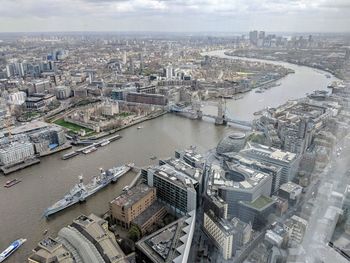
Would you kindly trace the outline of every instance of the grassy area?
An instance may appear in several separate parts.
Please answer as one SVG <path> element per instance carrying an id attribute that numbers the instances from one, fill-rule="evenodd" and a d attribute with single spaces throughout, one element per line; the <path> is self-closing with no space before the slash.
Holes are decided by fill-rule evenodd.
<path id="1" fill-rule="evenodd" d="M 35 112 L 27 112 L 24 114 L 25 118 L 33 118 L 41 115 L 39 114 L 41 113 Z"/>
<path id="2" fill-rule="evenodd" d="M 77 133 L 82 130 L 85 130 L 86 133 L 90 133 L 94 131 L 92 130 L 87 128 L 71 123 L 64 121 L 64 119 L 59 119 L 53 122 L 56 124 L 62 126 L 72 131 Z"/>
<path id="3" fill-rule="evenodd" d="M 255 201 L 248 203 L 251 207 L 253 207 L 257 209 L 261 209 L 264 208 L 264 207 L 274 201 L 270 198 L 265 196 L 260 196 L 260 197 L 255 200 Z"/>
<path id="4" fill-rule="evenodd" d="M 120 117 L 124 117 L 124 118 L 135 114 L 131 113 L 133 112 L 121 112 L 117 115 Z"/>

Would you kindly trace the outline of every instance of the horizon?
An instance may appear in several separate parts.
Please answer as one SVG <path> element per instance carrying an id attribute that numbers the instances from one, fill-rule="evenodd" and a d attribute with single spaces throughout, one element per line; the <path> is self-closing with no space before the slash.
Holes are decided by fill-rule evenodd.
<path id="1" fill-rule="evenodd" d="M 303 34 L 308 35 L 306 34 L 327 35 L 350 35 L 350 31 L 328 32 L 324 31 L 270 31 L 263 29 L 251 29 L 246 31 L 156 31 L 148 30 L 150 31 L 144 30 L 122 30 L 118 31 L 106 30 L 88 30 L 54 31 L 0 31 L 0 34 L 60 34 L 64 34 L 85 33 L 98 34 L 102 33 L 123 34 L 178 34 L 176 35 L 183 34 L 194 34 L 198 35 L 202 34 L 224 34 L 228 36 L 234 36 L 249 35 L 249 32 L 254 31 L 262 31 L 269 34 L 292 34 L 290 35 L 297 34 Z"/>
<path id="2" fill-rule="evenodd" d="M 97 32 L 111 31 L 124 32 L 144 31 L 159 32 L 247 32 L 254 28 L 262 28 L 266 31 L 273 32 L 336 32 L 341 33 L 350 32 L 350 3 L 345 0 L 316 0 L 310 1 L 296 0 L 292 1 L 286 0 L 253 0 L 249 1 L 237 0 L 230 1 L 224 0 L 119 0 L 36 0 L 3 0 L 0 9 L 0 32 L 65 32 L 69 31 L 76 32 L 90 31 Z"/>

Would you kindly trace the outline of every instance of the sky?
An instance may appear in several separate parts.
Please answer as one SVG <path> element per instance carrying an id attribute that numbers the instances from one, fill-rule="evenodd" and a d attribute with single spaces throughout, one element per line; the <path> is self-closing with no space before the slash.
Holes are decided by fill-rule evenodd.
<path id="1" fill-rule="evenodd" d="M 64 31 L 137 31 L 176 32 L 246 32 L 254 29 L 275 32 L 350 32 L 350 0 L 0 0 L 0 32 L 41 32 Z"/>

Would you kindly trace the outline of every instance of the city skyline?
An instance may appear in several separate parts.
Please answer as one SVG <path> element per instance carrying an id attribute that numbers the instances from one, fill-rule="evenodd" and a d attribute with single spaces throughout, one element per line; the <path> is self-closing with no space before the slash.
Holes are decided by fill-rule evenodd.
<path id="1" fill-rule="evenodd" d="M 349 32 L 348 24 L 350 24 L 350 2 L 343 0 L 332 1 L 328 0 L 307 1 L 297 0 L 293 1 L 281 0 L 246 1 L 238 0 L 233 1 L 217 0 L 193 0 L 189 1 L 177 0 L 172 1 L 164 0 L 105 0 L 101 1 L 91 0 L 56 0 L 48 1 L 44 0 L 34 1 L 14 0 L 16 1 L 3 0 L 0 9 L 0 32 L 25 32 L 109 31 L 117 32 L 130 31 L 171 32 L 244 32 L 256 28 L 276 32 Z"/>

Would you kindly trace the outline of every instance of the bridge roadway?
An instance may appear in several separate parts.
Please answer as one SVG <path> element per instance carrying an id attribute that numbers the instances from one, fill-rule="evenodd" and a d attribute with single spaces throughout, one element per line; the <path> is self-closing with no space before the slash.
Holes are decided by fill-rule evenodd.
<path id="1" fill-rule="evenodd" d="M 225 117 L 225 121 L 229 123 L 233 123 L 236 124 L 250 128 L 252 127 L 252 123 L 248 121 L 237 120 L 230 118 Z M 188 108 L 172 107 L 170 111 L 172 112 L 185 113 L 190 113 L 190 114 L 194 113 L 194 111 Z M 208 114 L 202 114 L 202 118 L 203 117 L 213 118 L 214 120 L 218 117 L 217 116 Z"/>
<path id="2" fill-rule="evenodd" d="M 252 127 L 252 123 L 247 121 L 237 120 L 230 118 L 225 117 L 224 121 L 225 120 L 228 123 L 232 123 L 247 127 L 251 128 Z M 206 117 L 215 119 L 218 117 L 213 115 L 207 114 L 203 114 L 202 117 Z"/>

